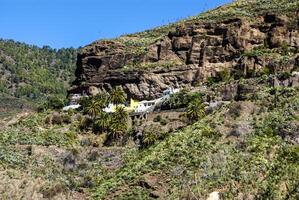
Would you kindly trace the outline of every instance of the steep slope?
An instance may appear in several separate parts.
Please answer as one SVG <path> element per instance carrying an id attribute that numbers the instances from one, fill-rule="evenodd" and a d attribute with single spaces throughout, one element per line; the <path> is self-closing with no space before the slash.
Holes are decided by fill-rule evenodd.
<path id="1" fill-rule="evenodd" d="M 299 199 L 299 122 L 298 23 L 298 1 L 286 0 L 235 1 L 235 2 L 178 23 L 144 32 L 120 37 L 113 40 L 98 41 L 85 47 L 78 55 L 75 86 L 69 92 L 74 93 L 87 92 L 92 89 L 108 90 L 117 85 L 122 86 L 129 96 L 139 99 L 156 97 L 165 87 L 194 86 L 182 100 L 173 95 L 175 103 L 185 105 L 178 110 L 165 110 L 175 116 L 171 118 L 158 111 L 145 117 L 129 130 L 116 133 L 110 128 L 112 114 L 106 116 L 105 129 L 99 130 L 97 126 L 106 115 L 96 113 L 99 96 L 95 97 L 81 109 L 68 112 L 50 110 L 38 113 L 27 113 L 16 120 L 10 120 L 0 125 L 0 186 L 0 199 L 131 199 L 206 199 L 212 193 L 222 199 L 279 199 Z M 200 105 L 202 116 L 197 122 L 187 121 L 185 109 L 191 100 L 190 96 L 203 101 Z M 138 132 L 141 125 L 153 125 L 157 129 Z M 5 102 L 0 101 L 7 108 L 11 102 L 19 107 L 19 103 L 7 98 Z M 42 79 L 27 79 L 23 76 L 27 85 Z M 108 139 L 117 141 L 108 144 L 121 146 L 105 146 Z M 171 124 L 185 121 L 182 125 L 167 127 Z M 5 56 L 6 60 L 14 63 L 13 57 Z M 44 65 L 54 67 L 54 74 L 58 75 L 56 65 Z M 10 71 L 4 70 L 6 75 L 1 77 L 6 80 Z M 149 145 L 142 145 L 147 140 Z M 53 94 L 61 94 L 58 90 Z"/>
<path id="2" fill-rule="evenodd" d="M 194 124 L 173 133 L 163 141 L 157 141 L 154 146 L 143 150 L 132 149 L 126 153 L 124 166 L 109 178 L 102 179 L 93 191 L 93 199 L 207 199 L 210 193 L 218 192 L 223 199 L 299 199 L 298 183 L 299 167 L 299 126 L 298 122 L 299 112 L 299 88 L 284 87 L 274 89 L 267 86 L 269 81 L 261 79 L 252 79 L 237 83 L 247 85 L 254 85 L 255 91 L 248 92 L 245 98 L 222 106 Z M 218 89 L 227 84 L 221 84 L 208 88 L 217 93 Z"/>
<path id="3" fill-rule="evenodd" d="M 204 99 L 227 100 L 207 110 L 207 114 L 198 121 L 185 127 L 168 132 L 165 137 L 153 140 L 149 138 L 153 143 L 143 148 L 138 148 L 134 143 L 132 132 L 124 133 L 130 138 L 127 144 L 120 147 L 112 146 L 108 147 L 104 146 L 106 134 L 83 129 L 81 124 L 86 124 L 83 112 L 78 111 L 70 112 L 51 112 L 35 113 L 21 117 L 19 121 L 5 123 L 0 131 L 0 199 L 29 199 L 33 197 L 40 199 L 156 199 L 205 199 L 213 191 L 220 193 L 222 199 L 298 199 L 299 195 L 298 187 L 299 165 L 299 87 L 273 87 L 273 75 L 243 80 L 233 80 L 198 88 Z M 158 135 L 171 123 L 171 119 L 164 117 L 165 125 L 152 124 L 158 127 Z M 299 83 L 299 75 L 282 81 L 276 80 L 281 85 L 293 81 Z M 215 102 L 207 100 L 204 102 L 212 104 Z M 149 133 L 154 137 L 155 132 Z M 185 118 L 180 115 L 176 118 Z"/>
<path id="4" fill-rule="evenodd" d="M 70 93 L 78 93 L 87 92 L 91 90 L 106 91 L 117 85 L 121 85 L 128 95 L 137 99 L 151 99 L 159 96 L 162 91 L 168 87 L 175 87 L 185 85 L 195 85 L 200 82 L 207 81 L 208 77 L 217 78 L 224 73 L 232 74 L 236 79 L 242 77 L 250 77 L 272 71 L 292 71 L 297 69 L 299 60 L 298 53 L 299 36 L 298 1 L 292 0 L 255 0 L 253 1 L 237 1 L 194 17 L 163 27 L 135 34 L 122 36 L 112 40 L 99 40 L 85 47 L 78 57 L 76 73 L 76 80 Z"/>

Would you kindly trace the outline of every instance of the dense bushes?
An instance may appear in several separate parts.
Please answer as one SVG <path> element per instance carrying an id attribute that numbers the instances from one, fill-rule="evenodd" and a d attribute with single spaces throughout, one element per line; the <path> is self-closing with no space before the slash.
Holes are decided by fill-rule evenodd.
<path id="1" fill-rule="evenodd" d="M 61 96 L 63 97 L 56 96 L 54 95 L 50 95 L 52 96 L 48 96 L 45 101 L 44 101 L 38 106 L 38 110 L 42 112 L 43 111 L 50 109 L 57 110 L 63 108 L 66 102 L 66 101 L 65 97 Z"/>
<path id="2" fill-rule="evenodd" d="M 203 94 L 197 93 L 191 93 L 189 90 L 185 89 L 184 89 L 179 92 L 175 94 L 171 95 L 169 99 L 167 99 L 167 101 L 163 103 L 162 108 L 163 109 L 171 109 L 186 108 L 191 101 L 195 99 L 200 99 L 201 101 L 202 95 Z"/>
<path id="3" fill-rule="evenodd" d="M 157 125 L 153 125 L 146 127 L 143 132 L 142 137 L 141 146 L 142 148 L 146 148 L 152 145 L 153 145 L 160 140 L 162 140 L 166 138 L 168 134 L 169 133 L 161 131 L 161 126 Z"/>
<path id="4" fill-rule="evenodd" d="M 100 93 L 93 97 L 87 98 L 89 97 L 83 97 L 80 101 L 82 108 L 83 113 L 88 115 L 89 123 L 86 122 L 87 119 L 83 119 L 80 126 L 81 129 L 87 129 L 91 128 L 95 133 L 107 133 L 110 140 L 115 139 L 122 138 L 127 133 L 128 129 L 128 117 L 129 117 L 127 112 L 121 104 L 125 102 L 125 93 L 121 88 L 117 87 L 112 90 L 111 94 L 105 93 Z M 109 102 L 113 102 L 116 106 L 115 112 L 111 113 L 107 113 L 102 110 L 108 106 Z"/>
<path id="5" fill-rule="evenodd" d="M 186 114 L 188 119 L 192 122 L 193 122 L 197 121 L 203 117 L 204 117 L 205 112 L 204 107 L 204 106 L 201 101 L 200 99 L 195 99 L 190 102 L 189 103 L 187 107 Z"/>

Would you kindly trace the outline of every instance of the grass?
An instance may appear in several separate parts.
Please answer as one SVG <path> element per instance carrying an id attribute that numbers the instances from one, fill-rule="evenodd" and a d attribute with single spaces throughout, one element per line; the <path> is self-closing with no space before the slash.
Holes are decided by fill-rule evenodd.
<path id="1" fill-rule="evenodd" d="M 128 71 L 138 69 L 144 69 L 142 70 L 157 68 L 167 68 L 169 69 L 174 67 L 181 66 L 183 62 L 171 60 L 163 60 L 155 63 L 148 62 L 144 63 L 130 63 L 122 68 L 121 70 L 124 71 Z"/>
<path id="2" fill-rule="evenodd" d="M 299 105 L 299 90 L 295 88 L 280 87 L 275 89 L 266 87 L 261 78 L 255 80 L 259 90 L 251 101 L 258 109 L 248 117 L 244 118 L 241 111 L 229 119 L 227 117 L 228 110 L 241 109 L 233 104 L 224 105 L 197 122 L 181 130 L 175 132 L 151 143 L 147 148 L 139 149 L 128 147 L 123 159 L 123 166 L 116 171 L 104 169 L 101 160 L 89 160 L 89 147 L 80 147 L 79 142 L 81 137 L 73 126 L 65 125 L 45 125 L 44 120 L 49 113 L 34 114 L 22 119 L 18 123 L 0 131 L 0 167 L 4 169 L 12 169 L 23 172 L 28 179 L 33 180 L 41 179 L 43 183 L 41 191 L 46 194 L 50 193 L 57 184 L 68 190 L 77 191 L 83 191 L 95 199 L 149 199 L 150 194 L 155 189 L 143 187 L 141 183 L 145 174 L 158 177 L 169 199 L 175 199 L 207 197 L 212 191 L 220 191 L 222 197 L 226 199 L 234 198 L 242 193 L 247 199 L 252 195 L 257 199 L 264 199 L 268 197 L 273 199 L 298 198 L 299 191 L 297 190 L 299 170 L 298 158 L 299 154 L 298 146 L 293 145 L 282 139 L 279 135 L 281 129 L 290 123 L 298 121 Z M 228 138 L 224 130 L 228 119 L 231 123 L 248 122 L 252 127 L 251 134 L 235 139 Z M 53 149 L 57 152 L 73 153 L 78 156 L 76 166 L 73 170 L 67 171 L 63 169 L 62 154 L 57 154 L 58 159 L 52 155 Z M 224 83 L 217 83 L 212 86 L 215 90 Z M 242 84 L 250 84 L 249 80 L 242 80 Z M 193 97 L 201 97 L 194 93 Z M 154 121 L 162 121 L 160 118 Z"/>
<path id="3" fill-rule="evenodd" d="M 212 10 L 166 25 L 149 30 L 132 34 L 126 34 L 114 39 L 106 40 L 104 41 L 113 41 L 119 44 L 122 47 L 116 48 L 110 48 L 111 52 L 135 56 L 136 60 L 131 63 L 128 63 L 119 70 L 126 71 L 140 69 L 144 70 L 162 67 L 167 68 L 184 65 L 184 63 L 172 60 L 153 62 L 143 62 L 142 59 L 149 51 L 150 46 L 157 44 L 158 41 L 165 39 L 170 32 L 176 30 L 176 28 L 180 29 L 184 29 L 185 27 L 192 26 L 196 23 L 216 23 L 225 21 L 231 19 L 240 18 L 244 18 L 250 21 L 255 19 L 258 16 L 269 14 L 279 14 L 294 15 L 294 12 L 298 12 L 299 8 L 298 0 L 249 0 L 251 1 L 243 0 L 238 0 Z M 284 52 L 278 52 L 265 48 L 259 47 L 251 51 L 243 52 L 241 56 L 245 57 L 266 56 L 277 60 L 281 59 L 281 54 Z M 296 27 L 297 22 L 295 17 L 294 20 L 290 20 L 287 22 L 289 27 Z"/>
<path id="4" fill-rule="evenodd" d="M 299 170 L 298 153 L 298 147 L 284 141 L 278 134 L 280 127 L 288 122 L 296 121 L 298 117 L 295 113 L 298 113 L 298 90 L 287 98 L 288 104 L 284 104 L 283 101 L 270 111 L 256 114 L 258 116 L 263 115 L 263 121 L 258 118 L 253 118 L 251 122 L 254 128 L 251 134 L 242 139 L 243 142 L 226 139 L 224 135 L 220 132 L 211 127 L 216 121 L 221 121 L 223 114 L 229 107 L 224 107 L 219 111 L 176 133 L 154 146 L 142 151 L 133 150 L 127 151 L 125 166 L 116 173 L 116 175 L 100 183 L 92 192 L 94 199 L 107 199 L 111 198 L 116 199 L 148 199 L 151 189 L 141 187 L 139 183 L 143 175 L 149 173 L 153 175 L 159 176 L 163 175 L 165 179 L 159 180 L 165 184 L 169 191 L 168 199 L 181 199 L 191 195 L 195 198 L 202 197 L 206 197 L 212 191 L 221 191 L 221 195 L 226 199 L 231 199 L 237 196 L 241 193 L 248 197 L 251 195 L 258 199 L 264 199 L 267 197 L 274 199 L 283 199 L 287 197 L 291 199 L 296 199 L 299 195 L 298 189 L 297 191 Z M 273 98 L 271 94 L 266 91 L 264 94 L 269 98 Z M 262 102 L 258 100 L 257 104 Z"/>
<path id="5" fill-rule="evenodd" d="M 33 107 L 32 104 L 25 100 L 20 99 L 8 96 L 9 95 L 1 94 L 0 92 L 0 119 L 2 119 L 13 116 L 22 111 L 22 107 L 32 108 Z"/>
<path id="6" fill-rule="evenodd" d="M 254 17 L 268 13 L 281 13 L 285 14 L 298 11 L 299 9 L 299 5 L 298 1 L 294 0 L 249 0 L 251 1 L 243 0 L 238 0 L 215 9 L 199 14 L 199 15 L 190 17 L 186 19 L 180 20 L 176 22 L 149 30 L 132 34 L 127 34 L 113 40 L 118 42 L 124 46 L 127 52 L 134 53 L 140 55 L 146 53 L 149 46 L 155 43 L 167 35 L 170 31 L 175 29 L 177 27 L 183 27 L 187 24 L 195 22 L 217 22 L 235 18 L 239 17 L 251 19 L 254 19 Z"/>
<path id="7" fill-rule="evenodd" d="M 14 187 L 13 183 L 24 180 L 23 188 L 14 189 L 14 198 L 23 198 L 25 193 L 33 192 L 39 195 L 50 195 L 49 199 L 56 195 L 55 190 L 57 184 L 62 190 L 62 199 L 71 199 L 74 192 L 82 192 L 110 174 L 107 170 L 102 167 L 102 163 L 98 160 L 89 160 L 88 150 L 81 147 L 79 138 L 76 130 L 71 126 L 63 124 L 61 125 L 45 125 L 44 120 L 49 113 L 36 113 L 20 120 L 17 124 L 6 127 L 0 131 L 0 160 L 1 176 L 9 180 L 3 180 L 0 184 L 6 184 L 10 187 Z M 74 170 L 64 170 L 63 163 L 64 157 L 72 151 L 76 158 L 76 164 Z M 12 195 L 5 191 L 0 198 L 7 198 Z M 87 156 L 81 156 L 85 153 Z M 83 193 L 87 194 L 87 190 Z"/>

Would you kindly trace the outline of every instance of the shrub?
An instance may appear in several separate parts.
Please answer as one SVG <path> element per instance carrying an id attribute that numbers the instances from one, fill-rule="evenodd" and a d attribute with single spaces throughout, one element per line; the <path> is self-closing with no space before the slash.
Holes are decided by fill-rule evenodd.
<path id="1" fill-rule="evenodd" d="M 230 71 L 227 69 L 225 69 L 225 70 L 217 72 L 215 76 L 211 77 L 208 77 L 207 80 L 207 85 L 209 85 L 209 86 L 214 84 L 215 83 L 223 82 L 227 81 L 231 78 Z"/>
<path id="2" fill-rule="evenodd" d="M 157 115 L 153 120 L 155 122 L 160 122 L 162 118 L 161 115 Z"/>
<path id="3" fill-rule="evenodd" d="M 243 103 L 239 102 L 234 102 L 230 107 L 228 111 L 228 115 L 233 118 L 235 119 L 239 117 L 240 117 L 241 113 L 241 106 L 242 108 L 241 104 Z"/>
<path id="4" fill-rule="evenodd" d="M 190 121 L 192 122 L 197 121 L 204 116 L 205 113 L 204 106 L 200 100 L 198 99 L 194 99 L 196 100 L 191 101 L 188 105 L 186 112 L 186 114 L 189 120 Z"/>
<path id="5" fill-rule="evenodd" d="M 92 119 L 91 119 L 87 117 L 84 117 L 80 120 L 78 128 L 81 130 L 85 130 L 89 128 L 92 124 Z"/>
<path id="6" fill-rule="evenodd" d="M 160 121 L 160 124 L 163 126 L 167 125 L 168 121 L 167 120 L 162 118 Z"/>
<path id="7" fill-rule="evenodd" d="M 222 135 L 218 132 L 217 132 L 213 129 L 209 127 L 206 126 L 202 128 L 201 132 L 204 137 L 211 138 L 215 138 L 215 139 L 220 137 Z"/>
<path id="8" fill-rule="evenodd" d="M 60 98 L 56 96 L 52 96 L 48 97 L 48 109 L 61 109 L 64 105 L 64 101 Z"/>
<path id="9" fill-rule="evenodd" d="M 142 148 L 146 148 L 156 143 L 157 141 L 165 139 L 168 135 L 168 133 L 161 131 L 162 129 L 162 127 L 158 125 L 152 125 L 145 127 L 142 134 L 142 139 L 141 146 Z"/>
<path id="10" fill-rule="evenodd" d="M 71 116 L 67 114 L 63 114 L 65 115 L 62 115 L 62 119 L 63 123 L 68 124 L 70 124 L 72 121 Z"/>
<path id="11" fill-rule="evenodd" d="M 45 124 L 49 124 L 47 125 L 51 124 L 51 117 L 49 116 L 48 115 L 45 119 Z"/>
<path id="12" fill-rule="evenodd" d="M 150 130 L 145 129 L 143 133 L 142 142 L 142 147 L 145 148 L 150 146 L 154 144 L 156 144 L 154 143 L 158 140 L 158 136 L 157 133 L 153 132 Z"/>
<path id="13" fill-rule="evenodd" d="M 292 78 L 292 74 L 289 72 L 283 72 L 279 74 L 278 77 L 279 80 L 286 80 L 290 78 L 291 76 Z"/>
<path id="14" fill-rule="evenodd" d="M 171 95 L 169 99 L 165 102 L 163 103 L 162 108 L 165 109 L 174 109 L 183 108 L 187 107 L 188 103 L 193 100 L 196 99 L 202 99 L 202 94 L 197 92 L 195 93 L 190 93 L 189 90 L 185 89 L 183 89 L 178 93 Z"/>
<path id="15" fill-rule="evenodd" d="M 54 124 L 61 125 L 63 121 L 61 115 L 58 113 L 54 113 L 52 116 L 52 124 Z"/>

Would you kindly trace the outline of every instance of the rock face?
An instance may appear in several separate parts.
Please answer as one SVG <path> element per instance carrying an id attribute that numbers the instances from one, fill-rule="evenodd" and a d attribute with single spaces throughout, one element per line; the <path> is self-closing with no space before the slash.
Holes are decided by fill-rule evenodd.
<path id="1" fill-rule="evenodd" d="M 117 40 L 103 41 L 97 41 L 90 45 L 86 46 L 78 56 L 76 75 L 77 79 L 69 93 L 80 93 L 84 92 L 88 93 L 91 87 L 95 87 L 100 91 L 108 91 L 113 87 L 118 85 L 122 86 L 128 96 L 138 99 L 150 99 L 155 98 L 160 95 L 162 91 L 169 87 L 176 87 L 184 85 L 191 85 L 206 81 L 208 77 L 214 77 L 223 71 L 227 71 L 232 74 L 242 76 L 250 76 L 255 73 L 264 71 L 265 67 L 276 72 L 281 71 L 291 71 L 299 67 L 299 20 L 289 15 L 285 15 L 265 14 L 253 20 L 244 18 L 234 18 L 215 23 L 192 20 L 184 23 L 145 47 L 143 52 L 132 51 L 123 43 Z"/>

